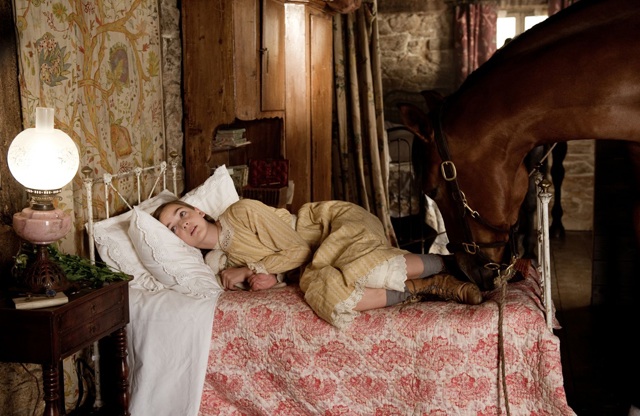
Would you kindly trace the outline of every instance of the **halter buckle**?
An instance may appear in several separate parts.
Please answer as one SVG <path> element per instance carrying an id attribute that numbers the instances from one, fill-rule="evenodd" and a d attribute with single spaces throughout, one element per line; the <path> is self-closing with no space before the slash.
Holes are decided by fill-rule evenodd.
<path id="1" fill-rule="evenodd" d="M 491 262 L 490 263 L 486 263 L 483 267 L 488 270 L 495 271 L 499 271 L 502 267 L 500 264 Z"/>
<path id="2" fill-rule="evenodd" d="M 467 243 L 463 242 L 462 245 L 466 253 L 467 252 L 468 254 L 475 255 L 476 254 L 479 247 L 475 242 L 469 243 Z"/>
<path id="3" fill-rule="evenodd" d="M 445 181 L 452 181 L 456 179 L 457 177 L 457 173 L 456 168 L 453 162 L 451 161 L 443 161 L 441 164 L 441 172 L 443 177 Z M 451 176 L 448 176 L 447 170 L 447 166 L 451 172 Z"/>

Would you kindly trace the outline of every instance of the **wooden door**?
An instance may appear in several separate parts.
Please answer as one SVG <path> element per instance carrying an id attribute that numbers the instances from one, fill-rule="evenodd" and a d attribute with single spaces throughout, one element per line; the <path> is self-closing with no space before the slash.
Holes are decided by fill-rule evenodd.
<path id="1" fill-rule="evenodd" d="M 332 138 L 332 102 L 334 90 L 333 85 L 333 33 L 331 16 L 312 10 L 309 15 L 310 49 L 310 96 L 311 102 L 310 106 L 311 148 L 311 178 L 312 200 L 317 201 L 328 200 L 332 198 L 331 182 Z"/>
<path id="2" fill-rule="evenodd" d="M 284 93 L 285 85 L 285 25 L 284 2 L 276 0 L 263 0 L 262 5 L 261 58 L 261 111 L 279 111 L 284 110 L 285 104 L 285 97 Z"/>
<path id="3" fill-rule="evenodd" d="M 290 178 L 295 182 L 295 191 L 291 208 L 295 211 L 305 202 L 331 199 L 331 134 L 333 85 L 333 67 L 332 63 L 333 43 L 332 18 L 320 9 L 305 3 L 286 3 L 285 10 L 286 79 L 285 124 L 285 153 L 290 162 Z"/>

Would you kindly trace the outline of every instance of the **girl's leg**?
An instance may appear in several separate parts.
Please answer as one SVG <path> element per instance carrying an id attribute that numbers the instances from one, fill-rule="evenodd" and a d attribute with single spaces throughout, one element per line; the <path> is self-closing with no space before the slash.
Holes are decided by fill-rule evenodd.
<path id="1" fill-rule="evenodd" d="M 447 274 L 440 274 L 433 277 L 417 280 L 413 279 L 405 288 L 404 292 L 375 288 L 365 288 L 361 299 L 354 309 L 357 311 L 363 311 L 395 305 L 405 301 L 413 296 L 430 295 L 446 300 L 451 300 L 461 303 L 475 305 L 482 302 L 482 294 L 475 284 L 468 282 L 462 282 Z M 419 284 L 413 284 L 415 280 Z"/>
<path id="2" fill-rule="evenodd" d="M 362 311 L 384 307 L 400 303 L 415 294 L 405 286 L 404 292 L 379 288 L 372 288 L 366 287 L 362 297 L 356 306 L 354 310 Z M 407 273 L 407 279 L 416 279 L 432 275 L 440 272 L 444 269 L 442 260 L 439 255 L 431 254 L 425 254 L 425 255 L 409 253 L 404 255 Z"/>
<path id="3" fill-rule="evenodd" d="M 401 293 L 403 292 L 387 291 L 386 289 L 376 288 L 365 288 L 364 291 L 363 296 L 354 309 L 357 311 L 362 311 L 380 308 L 388 306 L 387 303 L 387 292 Z"/>
<path id="4" fill-rule="evenodd" d="M 415 279 L 430 276 L 442 272 L 444 269 L 444 264 L 441 256 L 434 254 L 416 254 L 410 253 L 404 255 L 407 271 L 407 279 Z"/>

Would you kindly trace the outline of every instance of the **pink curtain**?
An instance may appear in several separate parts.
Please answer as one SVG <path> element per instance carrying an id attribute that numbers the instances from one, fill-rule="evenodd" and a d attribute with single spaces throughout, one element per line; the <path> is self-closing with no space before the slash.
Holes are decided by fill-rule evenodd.
<path id="1" fill-rule="evenodd" d="M 548 5 L 548 15 L 550 16 L 578 1 L 579 0 L 549 0 Z"/>
<path id="2" fill-rule="evenodd" d="M 479 2 L 461 1 L 455 3 L 455 48 L 458 66 L 457 81 L 459 86 L 465 80 L 467 76 L 488 59 L 496 50 L 496 33 L 498 4 L 494 2 Z"/>

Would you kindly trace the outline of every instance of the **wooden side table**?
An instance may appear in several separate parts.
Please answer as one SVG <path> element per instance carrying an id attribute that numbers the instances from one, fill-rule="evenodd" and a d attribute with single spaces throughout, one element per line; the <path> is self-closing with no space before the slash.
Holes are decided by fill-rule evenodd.
<path id="1" fill-rule="evenodd" d="M 118 378 L 115 388 L 117 399 L 115 414 L 128 416 L 129 392 L 127 354 L 126 326 L 129 321 L 128 281 L 120 281 L 98 289 L 85 291 L 69 295 L 69 302 L 63 305 L 49 308 L 26 310 L 16 310 L 10 297 L 0 298 L 0 361 L 9 362 L 36 363 L 42 365 L 45 407 L 44 416 L 57 416 L 65 413 L 60 393 L 59 370 L 61 360 L 111 334 L 114 339 Z"/>

